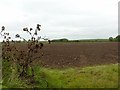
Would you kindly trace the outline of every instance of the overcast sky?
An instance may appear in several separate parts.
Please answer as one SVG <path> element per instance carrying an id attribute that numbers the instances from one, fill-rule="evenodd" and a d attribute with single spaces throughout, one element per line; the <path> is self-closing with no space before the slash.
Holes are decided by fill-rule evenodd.
<path id="1" fill-rule="evenodd" d="M 13 38 L 15 34 L 18 33 L 22 36 L 26 38 L 29 38 L 28 34 L 22 31 L 22 28 L 26 27 L 30 27 L 35 28 L 38 23 L 42 25 L 41 29 L 42 29 L 39 35 L 48 37 L 50 39 L 62 38 L 75 39 L 84 39 L 103 38 L 109 38 L 110 36 L 114 37 L 117 36 L 118 32 L 118 1 L 120 0 L 0 0 L 0 27 L 4 25 L 5 26 L 7 31 L 10 32 L 10 33 Z"/>

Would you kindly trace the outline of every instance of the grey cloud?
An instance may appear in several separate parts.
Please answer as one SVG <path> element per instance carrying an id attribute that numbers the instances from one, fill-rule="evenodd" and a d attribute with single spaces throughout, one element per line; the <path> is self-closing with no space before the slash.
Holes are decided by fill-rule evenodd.
<path id="1" fill-rule="evenodd" d="M 24 36 L 27 38 L 26 34 L 22 33 L 21 30 L 24 27 L 35 27 L 37 23 L 40 23 L 42 25 L 42 29 L 40 33 L 40 35 L 49 37 L 50 39 L 57 38 L 65 37 L 71 39 L 93 38 L 108 38 L 109 36 L 113 36 L 117 35 L 117 6 L 116 4 L 117 0 L 105 0 L 107 1 L 101 0 L 102 1 L 98 0 L 99 1 L 93 0 L 22 0 L 18 2 L 14 2 L 15 5 L 11 4 L 9 5 L 9 3 L 7 4 L 9 7 L 12 5 L 13 5 L 14 8 L 22 13 L 22 17 L 23 17 L 21 21 L 17 20 L 15 21 L 11 21 L 11 23 L 7 24 L 8 29 L 13 33 L 19 32 Z"/>

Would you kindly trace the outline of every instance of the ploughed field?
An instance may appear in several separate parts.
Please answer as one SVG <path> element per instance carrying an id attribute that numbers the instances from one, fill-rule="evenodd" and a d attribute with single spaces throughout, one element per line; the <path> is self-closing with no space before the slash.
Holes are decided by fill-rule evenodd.
<path id="1" fill-rule="evenodd" d="M 82 43 L 82 42 L 75 43 L 71 42 L 66 42 L 68 43 L 58 43 L 44 44 L 43 48 L 38 51 L 38 53 L 34 53 L 33 58 L 34 64 L 36 63 L 40 63 L 41 66 L 55 68 L 72 67 L 80 67 L 96 65 L 105 64 L 114 64 L 118 62 L 118 43 L 116 42 L 86 42 Z M 15 46 L 21 50 L 26 51 L 27 47 L 28 46 L 24 43 L 15 44 L 17 45 Z"/>
<path id="2" fill-rule="evenodd" d="M 91 43 L 86 42 L 84 43 L 57 43 L 49 44 L 49 45 L 47 44 L 46 43 L 41 51 L 43 52 L 43 57 L 42 55 L 41 61 L 42 65 L 46 67 L 59 67 L 57 68 L 66 67 L 80 67 L 96 65 L 105 64 L 113 64 L 118 62 L 118 43 L 114 42 L 89 42 Z"/>

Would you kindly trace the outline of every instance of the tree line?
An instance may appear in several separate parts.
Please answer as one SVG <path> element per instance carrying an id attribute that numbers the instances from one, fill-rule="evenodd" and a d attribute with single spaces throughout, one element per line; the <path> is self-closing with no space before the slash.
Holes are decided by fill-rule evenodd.
<path id="1" fill-rule="evenodd" d="M 116 41 L 120 42 L 120 35 L 116 36 L 115 38 L 111 37 L 109 37 L 109 41 Z"/>

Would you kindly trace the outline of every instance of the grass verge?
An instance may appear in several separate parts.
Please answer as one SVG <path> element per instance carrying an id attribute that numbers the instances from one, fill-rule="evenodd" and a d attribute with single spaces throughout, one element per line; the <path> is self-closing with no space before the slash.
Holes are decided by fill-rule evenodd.
<path id="1" fill-rule="evenodd" d="M 11 65 L 9 62 L 5 62 L 3 68 L 3 80 L 2 82 L 3 88 L 35 88 L 33 87 L 40 88 L 117 88 L 118 86 L 118 64 L 102 65 L 90 67 L 79 68 L 75 68 L 57 69 L 45 68 L 38 66 L 39 65 L 34 66 L 35 74 L 35 79 L 37 83 L 30 85 L 26 84 L 25 81 L 26 80 L 21 80 L 16 76 L 18 76 L 15 68 L 17 66 L 15 66 L 11 68 L 10 69 Z"/>
<path id="2" fill-rule="evenodd" d="M 81 68 L 71 68 L 59 70 L 60 69 L 53 69 L 43 68 L 39 71 L 44 73 L 45 77 L 48 82 L 49 87 L 51 88 L 55 87 L 53 88 L 117 88 L 118 86 L 118 64 L 113 64 L 109 65 L 105 65 L 89 67 Z M 39 75 L 38 73 L 37 78 Z"/>

